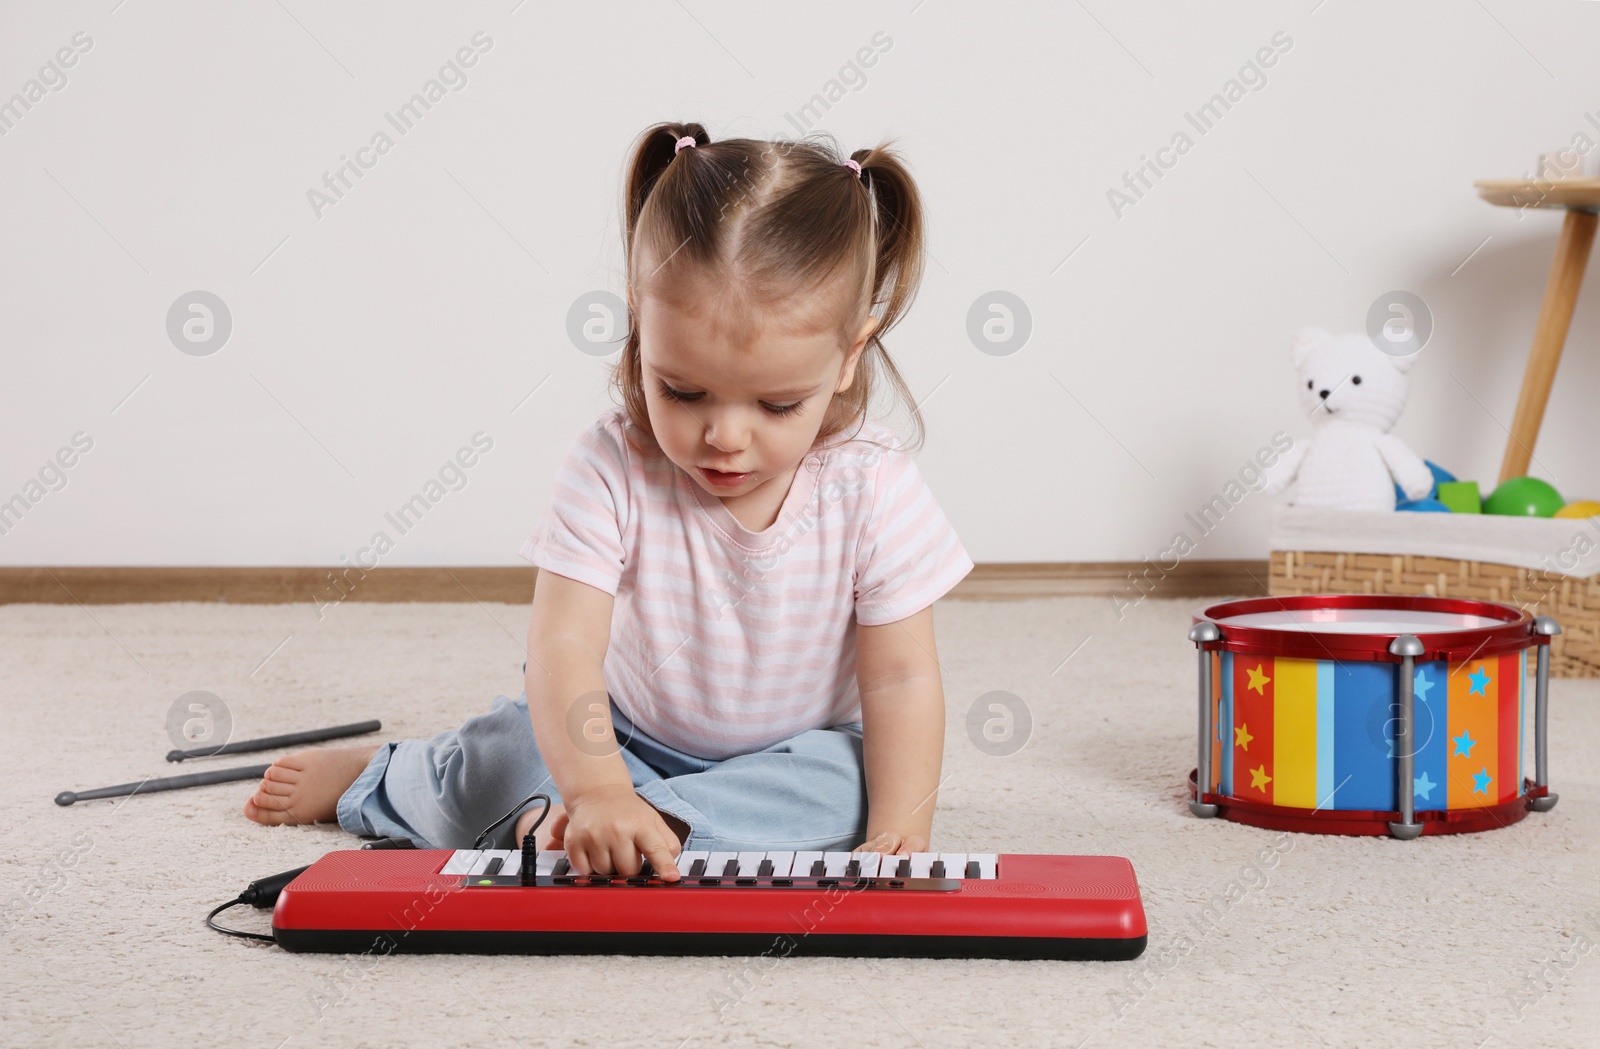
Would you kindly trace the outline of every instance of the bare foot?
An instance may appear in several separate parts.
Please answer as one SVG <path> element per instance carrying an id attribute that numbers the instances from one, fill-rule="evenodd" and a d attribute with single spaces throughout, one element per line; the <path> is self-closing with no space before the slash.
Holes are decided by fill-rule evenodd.
<path id="1" fill-rule="evenodd" d="M 358 778 L 380 746 L 374 745 L 302 750 L 279 758 L 268 768 L 256 792 L 245 802 L 243 811 L 247 818 L 263 825 L 300 824 L 335 821 L 338 799 Z"/>

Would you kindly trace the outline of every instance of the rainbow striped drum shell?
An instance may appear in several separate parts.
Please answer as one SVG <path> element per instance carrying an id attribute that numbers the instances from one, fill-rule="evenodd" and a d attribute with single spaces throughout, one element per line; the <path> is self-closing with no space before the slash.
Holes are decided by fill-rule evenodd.
<path id="1" fill-rule="evenodd" d="M 1234 600 L 1204 606 L 1194 613 L 1190 635 L 1199 656 L 1199 730 L 1196 768 L 1189 778 L 1190 811 L 1266 828 L 1318 833 L 1401 837 L 1500 828 L 1553 806 L 1557 797 L 1548 790 L 1546 743 L 1549 641 L 1560 629 L 1555 620 L 1496 602 L 1391 595 L 1302 595 Z M 1535 719 L 1536 776 L 1528 778 L 1523 743 L 1530 714 Z M 1529 687 L 1530 649 L 1534 655 L 1535 687 Z"/>

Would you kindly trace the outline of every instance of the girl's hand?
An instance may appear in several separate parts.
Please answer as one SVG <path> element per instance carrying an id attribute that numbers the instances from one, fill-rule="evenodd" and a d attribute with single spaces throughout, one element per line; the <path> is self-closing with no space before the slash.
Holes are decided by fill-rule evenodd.
<path id="1" fill-rule="evenodd" d="M 637 795 L 631 786 L 601 786 L 566 800 L 565 810 L 555 818 L 551 831 L 551 849 L 564 849 L 574 873 L 636 876 L 642 868 L 641 855 L 648 860 L 659 878 L 665 881 L 677 881 L 681 877 L 674 863 L 682 848 L 678 838 L 654 807 Z"/>
<path id="2" fill-rule="evenodd" d="M 883 831 L 852 851 L 859 852 L 877 852 L 892 855 L 908 856 L 916 852 L 928 852 L 928 844 L 927 840 L 919 835 L 906 836 L 896 831 Z"/>

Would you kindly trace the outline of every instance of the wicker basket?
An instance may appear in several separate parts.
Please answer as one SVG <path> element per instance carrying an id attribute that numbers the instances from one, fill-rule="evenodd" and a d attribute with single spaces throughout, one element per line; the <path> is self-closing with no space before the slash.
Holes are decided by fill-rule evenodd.
<path id="1" fill-rule="evenodd" d="M 1549 550 L 1568 549 L 1575 528 L 1589 526 L 1555 521 L 1515 521 L 1516 541 L 1525 546 L 1507 555 L 1523 563 L 1400 552 L 1300 549 L 1291 547 L 1349 545 L 1403 549 L 1427 544 L 1437 548 L 1481 546 L 1483 529 L 1503 526 L 1464 515 L 1394 513 L 1390 521 L 1366 522 L 1345 531 L 1355 539 L 1339 544 L 1340 522 L 1349 523 L 1348 512 L 1285 510 L 1275 512 L 1271 544 L 1269 592 L 1273 595 L 1325 593 L 1392 594 L 1471 598 L 1503 603 L 1556 618 L 1564 632 L 1551 640 L 1551 675 L 1559 677 L 1600 677 L 1600 574 L 1567 575 L 1548 567 L 1530 567 L 1528 562 L 1549 564 Z M 1570 558 L 1587 570 L 1592 559 Z M 1320 531 L 1334 537 L 1320 542 L 1315 538 Z"/>

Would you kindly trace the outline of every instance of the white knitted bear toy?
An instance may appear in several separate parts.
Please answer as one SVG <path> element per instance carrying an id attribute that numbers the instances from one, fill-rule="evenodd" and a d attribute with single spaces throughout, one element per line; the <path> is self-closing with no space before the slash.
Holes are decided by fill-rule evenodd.
<path id="1" fill-rule="evenodd" d="M 1297 442 L 1269 471 L 1264 491 L 1270 494 L 1286 490 L 1293 483 L 1292 506 L 1394 512 L 1396 505 L 1395 482 L 1411 500 L 1426 497 L 1434 481 L 1430 468 L 1401 439 L 1389 433 L 1402 411 L 1408 394 L 1407 372 L 1416 356 L 1394 357 L 1379 350 L 1364 334 L 1333 335 L 1319 327 L 1305 327 L 1292 340 L 1293 362 L 1298 374 L 1300 403 L 1313 422 L 1313 438 Z"/>

